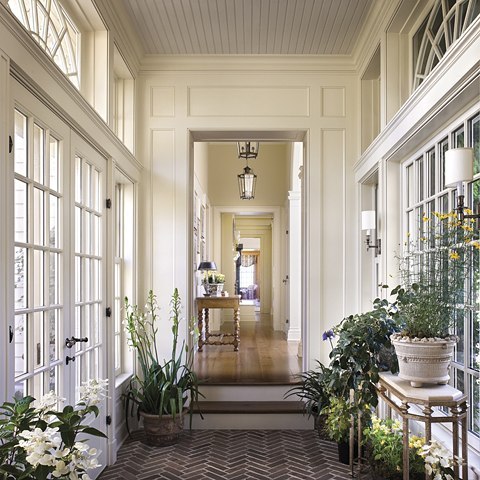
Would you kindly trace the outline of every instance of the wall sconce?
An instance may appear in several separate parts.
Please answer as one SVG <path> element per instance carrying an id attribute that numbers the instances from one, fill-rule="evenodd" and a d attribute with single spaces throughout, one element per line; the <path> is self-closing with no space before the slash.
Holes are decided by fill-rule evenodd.
<path id="1" fill-rule="evenodd" d="M 252 169 L 247 165 L 244 169 L 243 173 L 238 175 L 238 182 L 240 198 L 243 199 L 254 199 L 255 193 L 257 175 L 255 175 Z"/>
<path id="2" fill-rule="evenodd" d="M 473 180 L 473 173 L 474 153 L 472 148 L 456 148 L 445 151 L 445 186 L 448 187 L 457 188 L 457 209 L 460 220 L 463 224 L 464 218 L 480 218 L 480 214 L 465 214 L 464 211 L 466 207 L 464 204 L 464 182 L 469 182 Z"/>
<path id="3" fill-rule="evenodd" d="M 376 230 L 376 213 L 373 209 L 368 211 L 362 211 L 362 230 L 366 230 L 366 239 L 367 251 L 372 248 L 376 249 L 378 255 L 382 254 L 381 253 L 381 239 L 377 239 L 376 244 L 371 244 L 370 235 L 370 230 Z"/>

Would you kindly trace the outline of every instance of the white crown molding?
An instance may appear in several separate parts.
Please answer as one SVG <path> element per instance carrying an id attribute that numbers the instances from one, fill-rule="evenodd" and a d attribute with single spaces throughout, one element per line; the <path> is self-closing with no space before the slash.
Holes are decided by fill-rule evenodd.
<path id="1" fill-rule="evenodd" d="M 144 55 L 140 69 L 140 73 L 147 74 L 158 72 L 172 71 L 241 72 L 247 74 L 254 72 L 275 72 L 316 73 L 320 72 L 324 73 L 355 74 L 355 65 L 351 56 L 312 56 L 286 55 L 192 55 L 176 56 Z"/>
<path id="2" fill-rule="evenodd" d="M 431 122 L 433 128 L 438 128 L 437 124 L 433 121 L 443 109 L 469 87 L 473 85 L 473 92 L 477 91 L 476 99 L 480 99 L 480 16 L 475 21 L 464 34 L 450 49 L 431 73 L 412 94 L 392 119 L 379 134 L 362 155 L 354 167 L 356 181 L 360 181 L 382 158 L 389 158 L 407 144 L 412 137 Z"/>

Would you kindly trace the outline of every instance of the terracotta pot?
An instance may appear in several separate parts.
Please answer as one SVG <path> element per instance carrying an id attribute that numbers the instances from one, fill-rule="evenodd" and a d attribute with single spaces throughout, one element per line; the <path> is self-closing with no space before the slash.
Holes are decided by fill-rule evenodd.
<path id="1" fill-rule="evenodd" d="M 172 415 L 164 415 L 160 416 L 155 414 L 148 414 L 140 411 L 140 415 L 143 419 L 144 430 L 146 435 L 146 444 L 153 446 L 167 446 L 177 443 L 183 431 L 184 416 L 187 410 L 184 410 L 181 414 L 177 414 L 174 419 Z"/>
<path id="2" fill-rule="evenodd" d="M 413 339 L 397 334 L 391 335 L 391 341 L 395 348 L 399 366 L 399 378 L 409 381 L 412 387 L 421 387 L 425 384 L 447 384 L 450 378 L 449 369 L 452 360 L 456 337 L 452 337 L 444 339 L 437 338 L 421 339 Z"/>

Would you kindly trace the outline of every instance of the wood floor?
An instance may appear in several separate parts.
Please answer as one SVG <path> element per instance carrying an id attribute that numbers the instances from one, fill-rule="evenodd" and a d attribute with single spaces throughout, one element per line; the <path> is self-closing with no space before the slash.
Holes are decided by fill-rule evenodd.
<path id="1" fill-rule="evenodd" d="M 238 352 L 234 352 L 232 346 L 205 345 L 202 352 L 196 352 L 194 369 L 203 383 L 218 384 L 287 384 L 299 381 L 296 377 L 302 370 L 301 360 L 297 355 L 298 351 L 296 345 L 289 345 L 283 332 L 274 331 L 271 315 L 258 314 L 250 319 L 241 319 L 240 326 L 240 344 Z M 233 332 L 233 322 L 225 322 L 222 326 L 222 332 Z"/>

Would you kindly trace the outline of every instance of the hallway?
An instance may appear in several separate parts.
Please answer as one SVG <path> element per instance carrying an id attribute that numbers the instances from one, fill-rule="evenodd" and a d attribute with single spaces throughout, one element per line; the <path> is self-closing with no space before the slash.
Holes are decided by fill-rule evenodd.
<path id="1" fill-rule="evenodd" d="M 285 430 L 201 430 L 185 431 L 179 443 L 173 446 L 160 448 L 148 446 L 142 443 L 142 432 L 137 432 L 120 449 L 117 463 L 107 469 L 98 479 L 103 480 L 161 480 L 293 480 L 344 480 L 350 478 L 349 467 L 336 462 L 337 450 L 336 444 L 319 439 L 317 432 L 312 429 L 299 431 Z"/>
<path id="2" fill-rule="evenodd" d="M 301 359 L 297 356 L 298 350 L 296 344 L 289 344 L 286 340 L 283 332 L 274 331 L 272 316 L 264 314 L 255 314 L 255 319 L 247 320 L 240 318 L 240 346 L 238 352 L 234 352 L 231 346 L 205 345 L 202 352 L 196 352 L 194 369 L 202 382 L 209 384 L 257 384 L 265 383 L 288 384 L 297 382 L 295 376 L 302 371 Z M 221 331 L 228 332 L 233 332 L 233 322 L 225 322 Z"/>

